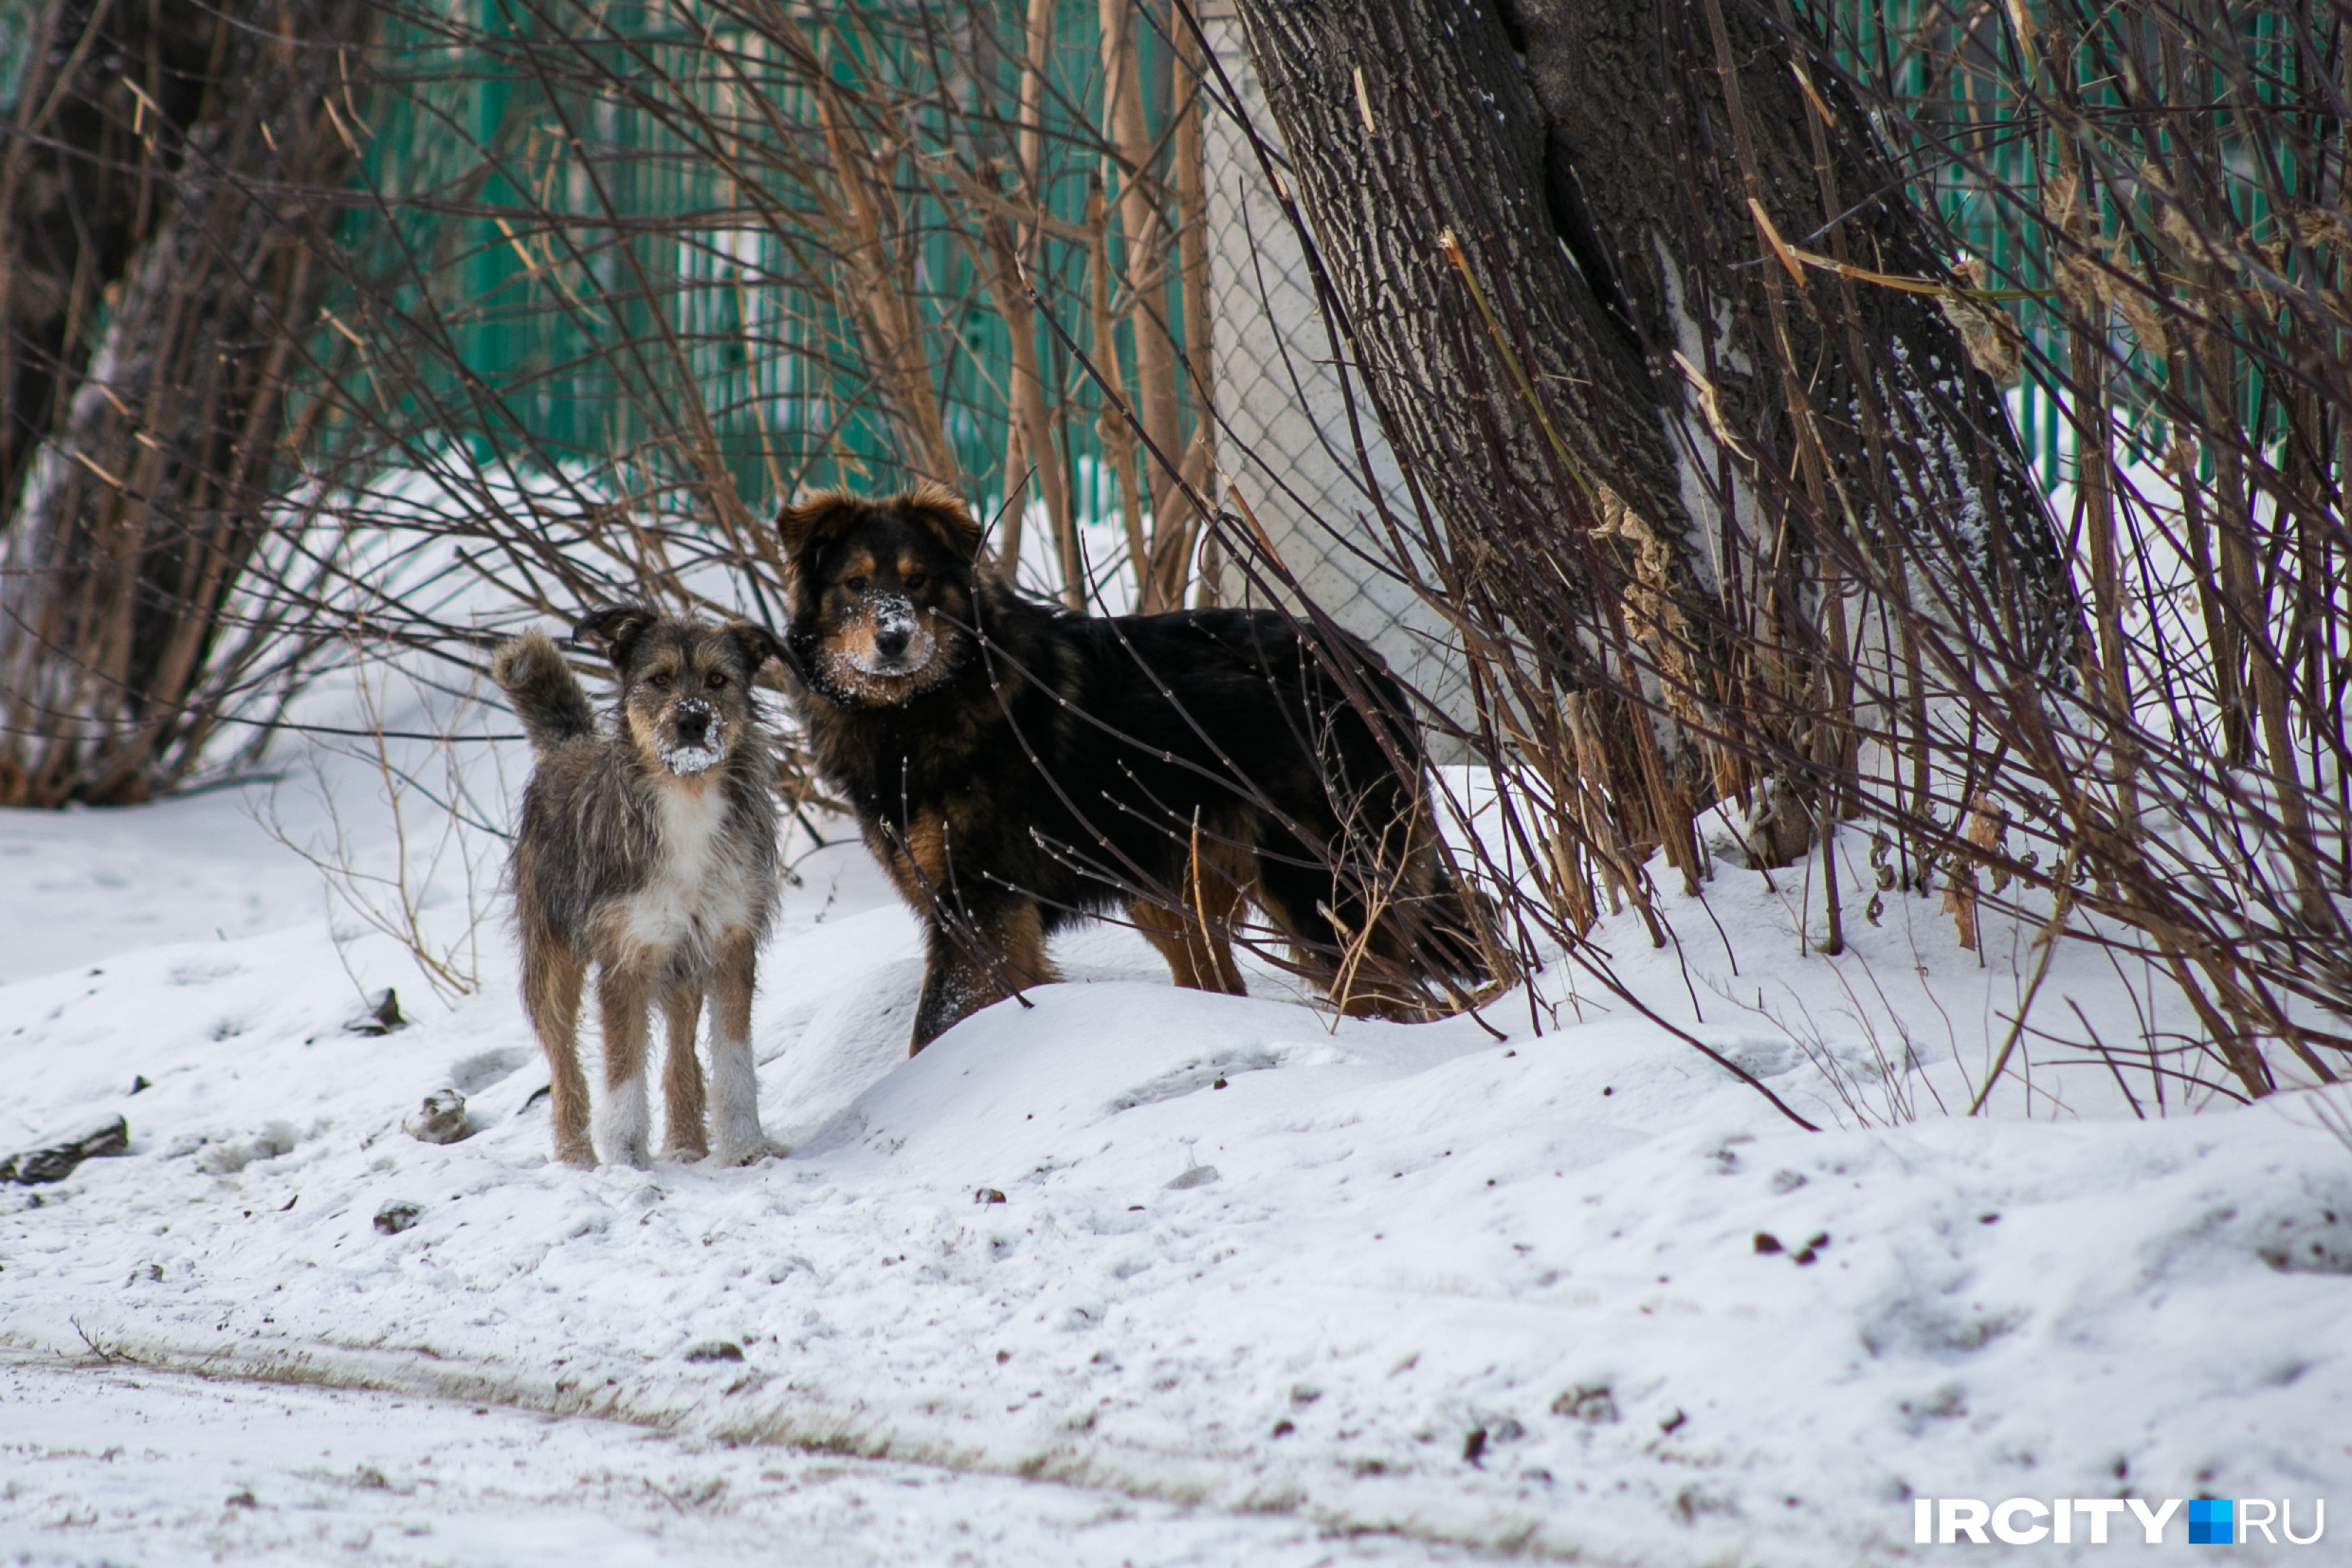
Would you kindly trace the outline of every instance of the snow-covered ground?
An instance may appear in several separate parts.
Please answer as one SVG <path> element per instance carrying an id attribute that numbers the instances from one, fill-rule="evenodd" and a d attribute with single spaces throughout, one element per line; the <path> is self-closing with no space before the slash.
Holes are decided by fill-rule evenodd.
<path id="1" fill-rule="evenodd" d="M 11 1564 L 301 1564 L 324 1561 L 508 1568 L 791 1563 L 796 1568 L 904 1568 L 908 1564 L 1050 1563 L 1079 1568 L 1134 1563 L 1305 1568 L 1468 1560 L 1467 1554 L 1395 1538 L 1341 1535 L 1284 1516 L 1218 1514 L 1030 1482 L 779 1449 L 691 1444 L 646 1428 L 361 1391 L 227 1382 L 120 1364 L 78 1368 L 0 1358 L 0 1391 L 10 1430 L 0 1441 L 0 1549 Z"/>
<path id="2" fill-rule="evenodd" d="M 1281 1563 L 1438 1560 L 1467 1547 L 1640 1564 L 1856 1562 L 1912 1559 L 1913 1498 L 2258 1497 L 2352 1506 L 2352 1156 L 2301 1094 L 2247 1108 L 2197 1104 L 2082 1053 L 1995 1096 L 1993 1118 L 1959 1116 L 2006 1035 L 2033 961 L 2030 935 L 1989 922 L 1982 964 L 1930 902 L 1898 896 L 1872 926 L 1863 846 L 1853 847 L 1846 957 L 1806 953 L 1791 911 L 1804 889 L 1723 866 L 1700 900 L 1668 898 L 1676 943 L 1653 951 L 1630 919 L 1603 928 L 1618 972 L 1651 1012 L 1735 1059 L 1825 1131 L 1808 1134 L 1668 1030 L 1564 967 L 1476 1021 L 1337 1024 L 1264 973 L 1248 999 L 1182 993 L 1130 933 L 1096 927 L 1057 949 L 1071 982 L 988 1010 L 906 1061 L 917 929 L 855 844 L 805 851 L 763 968 L 757 1033 L 765 1121 L 794 1152 L 752 1169 L 576 1170 L 549 1164 L 544 1074 L 494 936 L 474 994 L 439 1001 L 403 947 L 358 921 L 227 791 L 125 811 L 0 815 L 0 1154 L 119 1111 L 134 1144 L 52 1186 L 0 1193 L 0 1561 L 696 1561 Z M 2185 1025 L 2171 992 L 2082 943 L 2060 951 L 2035 1007 L 2036 1025 L 2124 1048 Z M 464 1091 L 475 1134 L 436 1147 L 399 1130 L 427 1092 Z M 385 1038 L 347 1030 L 364 992 L 392 985 L 414 1023 Z M 420 900 L 435 930 L 469 915 L 447 866 Z M 364 823 L 369 774 L 342 770 L 344 824 Z M 419 1212 L 398 1234 L 373 1223 L 393 1202 Z"/>

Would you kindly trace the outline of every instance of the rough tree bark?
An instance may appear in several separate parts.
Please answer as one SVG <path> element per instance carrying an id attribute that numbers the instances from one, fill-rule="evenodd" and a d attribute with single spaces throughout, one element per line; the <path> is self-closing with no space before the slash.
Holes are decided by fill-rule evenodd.
<path id="1" fill-rule="evenodd" d="M 1813 507 L 1870 536 L 1953 516 L 1974 496 L 1982 532 L 1922 537 L 1912 542 L 1969 569 L 1938 584 L 1949 620 L 2001 605 L 2036 605 L 2022 647 L 2069 638 L 2059 555 L 1993 375 L 1972 360 L 1942 295 L 1859 277 L 1932 283 L 1947 274 L 1866 117 L 1782 0 L 1502 0 L 1502 18 L 1523 50 L 1528 81 L 1545 119 L 1547 184 L 1562 235 L 1633 331 L 1674 415 L 1689 412 L 1691 376 L 1671 356 L 1680 349 L 1715 389 L 1734 426 L 1774 437 L 1766 459 L 1818 493 Z M 1960 319 L 1991 331 L 1990 313 L 1960 309 Z"/>
<path id="2" fill-rule="evenodd" d="M 1682 537 L 1687 520 L 1649 373 L 1577 268 L 1561 264 L 1543 193 L 1543 120 L 1496 13 L 1435 0 L 1242 0 L 1251 60 L 1282 134 L 1299 194 L 1327 262 L 1351 346 L 1386 429 L 1442 515 L 1468 538 L 1495 532 L 1496 514 L 1603 475 L 1628 504 Z M 1494 321 L 1470 296 L 1442 243 L 1450 234 Z M 1544 397 L 1523 392 L 1512 360 Z"/>
<path id="3" fill-rule="evenodd" d="M 319 320 L 336 206 L 320 194 L 340 189 L 363 131 L 348 83 L 374 16 L 367 0 L 238 0 L 219 8 L 59 0 L 48 9 L 0 162 L 0 193 L 9 220 L 0 303 L 9 333 L 0 549 L 0 804 L 121 803 L 142 798 L 191 768 L 259 643 L 221 622 L 257 543 L 287 427 L 288 384 Z"/>
<path id="4" fill-rule="evenodd" d="M 1539 680 L 1514 694 L 1520 719 L 1554 724 L 1575 693 L 1613 685 L 1658 701 L 1577 708 L 1622 790 L 1612 792 L 1630 837 L 1661 845 L 1688 879 L 1700 871 L 1690 815 L 1711 792 L 1688 695 L 1698 689 L 1692 637 L 1705 635 L 1707 577 L 1651 377 L 1636 348 L 1580 270 L 1563 258 L 1544 191 L 1542 118 L 1497 13 L 1440 0 L 1245 0 L 1240 7 L 1253 65 L 1284 140 L 1292 179 L 1323 256 L 1348 347 L 1404 472 L 1435 515 L 1427 555 L 1444 578 L 1435 596 L 1468 636 L 1479 620 L 1506 622 L 1538 649 Z M 1550 555 L 1577 561 L 1570 581 L 1531 583 L 1529 563 Z"/>
<path id="5" fill-rule="evenodd" d="M 172 123 L 184 124 L 195 117 L 202 82 L 182 67 L 203 58 L 210 28 L 200 9 L 60 3 L 45 7 L 36 21 L 0 159 L 0 516 L 17 492 L 26 463 L 41 442 L 62 428 L 70 383 L 87 362 L 93 324 L 105 310 L 103 296 L 137 246 L 149 238 L 170 195 L 155 139 L 137 134 L 143 126 L 142 97 Z M 118 74 L 109 82 L 100 72 L 108 60 Z"/>
<path id="6" fill-rule="evenodd" d="M 1852 601 L 1926 595 L 1945 627 L 2003 629 L 2027 664 L 2069 646 L 2060 559 L 1993 380 L 1971 360 L 1939 294 L 1943 274 L 1858 107 L 1819 78 L 1786 12 L 1734 0 L 1239 0 L 1249 46 L 1348 332 L 1348 346 L 1399 461 L 1447 523 L 1455 556 L 1476 573 L 1522 570 L 1495 541 L 1549 537 L 1543 557 L 1585 566 L 1572 600 L 1594 611 L 1554 663 L 1641 697 L 1649 723 L 1614 720 L 1613 750 L 1647 771 L 1652 820 L 1630 825 L 1677 849 L 1674 818 L 1716 793 L 1762 782 L 1755 766 L 1701 738 L 1763 727 L 1788 760 L 1821 778 L 1852 762 Z M 1917 647 L 1886 629 L 1903 617 L 1873 610 L 1882 703 L 1916 679 Z M 1642 754 L 1655 726 L 1667 776 Z M 1613 664 L 1612 632 L 1641 657 Z M 1559 632 L 1515 618 L 1531 643 Z"/>

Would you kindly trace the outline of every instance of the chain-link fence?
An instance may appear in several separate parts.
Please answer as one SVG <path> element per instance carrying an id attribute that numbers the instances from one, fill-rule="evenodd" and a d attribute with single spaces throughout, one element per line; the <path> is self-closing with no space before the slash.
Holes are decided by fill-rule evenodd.
<path id="1" fill-rule="evenodd" d="M 1202 7 L 1204 31 L 1249 126 L 1213 106 L 1203 128 L 1220 461 L 1300 588 L 1339 623 L 1372 645 L 1406 683 L 1439 710 L 1468 722 L 1467 674 L 1449 629 L 1389 567 L 1370 486 L 1377 484 L 1390 507 L 1410 518 L 1410 504 L 1397 467 L 1359 387 L 1352 429 L 1333 336 L 1319 309 L 1305 257 L 1267 177 L 1250 135 L 1280 144 L 1248 59 L 1241 25 L 1228 3 Z M 1368 467 L 1355 446 L 1359 428 Z"/>

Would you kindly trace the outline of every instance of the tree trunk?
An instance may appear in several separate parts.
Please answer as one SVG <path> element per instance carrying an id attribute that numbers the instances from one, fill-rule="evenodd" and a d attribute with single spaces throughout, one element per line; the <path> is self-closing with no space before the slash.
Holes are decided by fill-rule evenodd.
<path id="1" fill-rule="evenodd" d="M 1731 0 L 1511 0 L 1505 8 L 1435 0 L 1240 0 L 1248 41 L 1359 372 L 1406 475 L 1443 520 L 1440 600 L 1484 600 L 1563 687 L 1595 689 L 1624 829 L 1696 875 L 1687 815 L 1712 795 L 1801 774 L 1805 802 L 1851 767 L 1860 735 L 1890 736 L 1921 682 L 1918 625 L 1946 628 L 1943 678 L 1986 650 L 2008 671 L 2063 664 L 2075 645 L 2061 560 L 1994 380 L 1971 362 L 1944 308 L 1943 273 L 1860 110 L 1819 73 L 1790 22 Z M 1526 726 L 1552 722 L 1541 692 L 1526 691 L 1500 744 L 1524 748 Z"/>
<path id="2" fill-rule="evenodd" d="M 1568 691 L 1615 686 L 1634 696 L 1595 716 L 1614 751 L 1629 829 L 1695 875 L 1687 818 L 1707 793 L 1694 727 L 1682 722 L 1695 662 L 1688 639 L 1705 625 L 1705 567 L 1651 377 L 1632 341 L 1581 271 L 1564 259 L 1544 193 L 1544 122 L 1497 13 L 1430 0 L 1242 0 L 1250 58 L 1279 127 L 1351 355 L 1408 480 L 1436 516 L 1421 525 L 1428 555 L 1443 576 L 1431 601 L 1472 637 L 1478 621 L 1500 618 L 1537 647 L 1541 674 L 1516 695 L 1514 726 L 1555 722 Z M 1566 581 L 1532 580 L 1528 563 L 1552 557 L 1574 564 Z"/>
<path id="3" fill-rule="evenodd" d="M 117 0 L 50 0 L 35 21 L 12 115 L 0 148 L 0 517 L 5 517 L 38 444 L 62 430 L 72 384 L 88 361 L 106 288 L 121 276 L 136 248 L 149 238 L 170 191 L 155 135 L 148 135 L 141 97 L 170 124 L 189 124 L 199 107 L 211 27 L 201 8 L 128 6 Z"/>
<path id="4" fill-rule="evenodd" d="M 1898 540 L 1963 570 L 1929 579 L 1942 602 L 1924 608 L 1948 626 L 2023 608 L 2015 652 L 2027 665 L 2072 654 L 2074 635 L 2061 556 L 1994 377 L 1973 362 L 1935 285 L 1950 279 L 1866 116 L 1841 85 L 1826 50 L 1799 29 L 1785 0 L 1505 0 L 1506 21 L 1523 44 L 1529 83 L 1546 119 L 1548 179 L 1569 245 L 1585 265 L 1601 269 L 1677 420 L 1689 417 L 1691 375 L 1672 359 L 1678 349 L 1716 391 L 1731 426 L 1771 441 L 1765 462 L 1807 474 L 1819 490 L 1816 526 L 1843 524 L 1859 539 Z M 1932 529 L 1965 515 L 1979 520 L 1979 533 Z M 1961 320 L 1988 321 L 1988 313 L 1960 308 Z"/>
<path id="5" fill-rule="evenodd" d="M 1687 521 L 1649 374 L 1577 269 L 1560 264 L 1542 192 L 1542 119 L 1495 13 L 1423 0 L 1242 0 L 1251 61 L 1281 130 L 1300 196 L 1326 262 L 1349 346 L 1396 449 L 1449 522 L 1467 537 L 1500 531 L 1498 515 L 1602 478 L 1632 506 L 1681 536 Z M 1477 288 L 1473 297 L 1443 244 L 1450 234 Z"/>
<path id="6" fill-rule="evenodd" d="M 45 19 L 46 51 L 27 70 L 42 88 L 22 101 L 6 148 L 9 209 L 8 428 L 15 465 L 0 554 L 0 804 L 137 801 L 191 769 L 268 629 L 223 627 L 243 569 L 263 538 L 292 377 L 318 325 L 335 208 L 319 198 L 341 187 L 355 149 L 349 71 L 373 18 L 365 0 L 199 8 L 67 3 Z M 42 313 L 60 277 L 71 277 L 62 323 Z M 48 135 L 71 134 L 55 150 L 36 148 L 36 121 L 55 104 Z M 122 59 L 142 60 L 148 87 L 135 89 Z M 85 186 L 100 198 L 84 209 L 71 192 Z"/>

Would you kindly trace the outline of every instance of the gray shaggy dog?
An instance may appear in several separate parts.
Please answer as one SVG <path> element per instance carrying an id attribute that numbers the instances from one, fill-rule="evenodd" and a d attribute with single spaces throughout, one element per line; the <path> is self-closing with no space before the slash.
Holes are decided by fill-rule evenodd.
<path id="1" fill-rule="evenodd" d="M 631 606 L 592 612 L 573 634 L 604 642 L 621 687 L 611 733 L 601 733 L 586 694 L 553 641 L 534 631 L 498 647 L 490 674 L 509 698 L 537 756 L 510 860 L 527 1012 L 551 1066 L 555 1157 L 572 1164 L 648 1164 L 649 1112 L 646 1074 L 649 1008 L 660 1006 L 667 1027 L 665 1156 L 693 1159 L 712 1152 L 694 1036 L 706 994 L 711 1004 L 712 1132 L 720 1163 L 744 1163 L 775 1151 L 761 1131 L 749 1029 L 757 951 L 767 933 L 779 885 L 774 770 L 752 679 L 782 647 L 766 629 L 744 624 L 712 628 Z M 589 1096 L 576 1048 L 581 998 L 590 963 L 596 967 L 606 1085 L 592 1146 Z"/>

